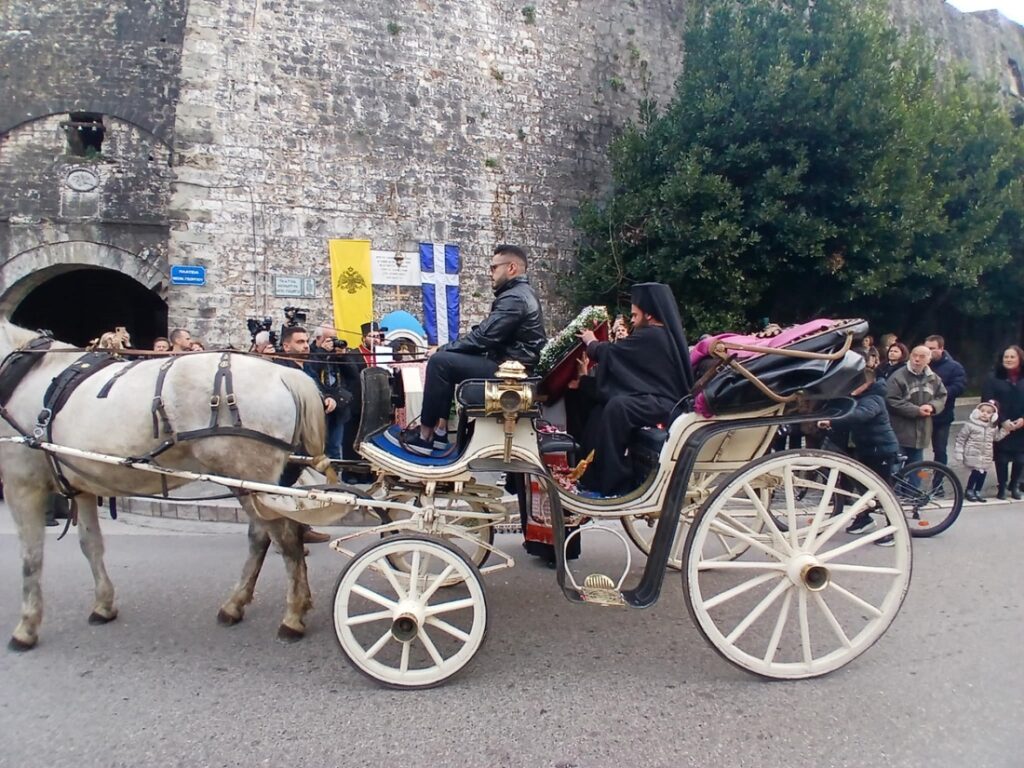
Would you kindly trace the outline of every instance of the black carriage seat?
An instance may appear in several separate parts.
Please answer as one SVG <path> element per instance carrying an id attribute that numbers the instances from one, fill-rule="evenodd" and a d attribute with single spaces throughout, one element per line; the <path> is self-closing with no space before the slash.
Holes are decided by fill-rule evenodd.
<path id="1" fill-rule="evenodd" d="M 786 397 L 800 393 L 809 398 L 822 399 L 848 395 L 855 385 L 864 366 L 864 357 L 852 351 L 837 360 L 808 359 L 761 353 L 738 362 L 777 394 Z M 712 413 L 723 414 L 754 410 L 771 404 L 771 399 L 738 372 L 726 368 L 711 379 L 705 388 L 703 394 Z M 849 334 L 856 340 L 864 336 L 869 328 L 865 320 L 842 320 L 825 329 L 786 345 L 784 349 L 808 352 L 832 354 L 842 350 Z M 758 346 L 770 346 L 769 338 Z"/>

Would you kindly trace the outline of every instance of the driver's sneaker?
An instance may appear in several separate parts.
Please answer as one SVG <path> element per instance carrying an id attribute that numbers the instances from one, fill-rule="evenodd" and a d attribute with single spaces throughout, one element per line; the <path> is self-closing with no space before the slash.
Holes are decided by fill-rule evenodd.
<path id="1" fill-rule="evenodd" d="M 886 547 L 894 547 L 895 543 L 893 534 L 890 534 L 879 539 L 874 542 L 877 546 Z"/>
<path id="2" fill-rule="evenodd" d="M 432 443 L 434 451 L 448 451 L 450 445 L 447 432 L 441 433 L 434 431 L 432 439 Z"/>
<path id="3" fill-rule="evenodd" d="M 403 448 L 409 452 L 422 456 L 431 457 L 434 452 L 434 440 L 424 440 L 421 436 L 418 428 L 413 427 L 405 430 L 400 434 L 400 441 Z"/>
<path id="4" fill-rule="evenodd" d="M 860 512 L 846 529 L 846 533 L 853 535 L 860 535 L 872 531 L 876 528 L 876 524 L 871 516 L 868 512 Z"/>

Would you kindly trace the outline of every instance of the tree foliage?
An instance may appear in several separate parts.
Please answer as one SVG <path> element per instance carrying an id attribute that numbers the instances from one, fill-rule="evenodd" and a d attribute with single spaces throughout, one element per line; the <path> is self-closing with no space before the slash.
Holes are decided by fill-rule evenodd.
<path id="1" fill-rule="evenodd" d="M 1020 265 L 1024 141 L 995 90 L 954 71 L 938 77 L 929 65 L 933 56 L 924 43 L 895 29 L 877 0 L 706 0 L 693 2 L 685 40 L 685 62 L 671 102 L 660 115 L 652 104 L 642 104 L 641 117 L 614 142 L 610 152 L 614 188 L 606 202 L 584 204 L 578 219 L 581 238 L 576 270 L 567 284 L 578 303 L 617 302 L 634 281 L 658 280 L 673 286 L 691 332 L 744 327 L 766 317 L 783 323 L 820 315 L 863 314 L 890 322 L 924 306 L 933 317 L 947 306 L 972 316 L 1019 313 L 1024 271 Z"/>

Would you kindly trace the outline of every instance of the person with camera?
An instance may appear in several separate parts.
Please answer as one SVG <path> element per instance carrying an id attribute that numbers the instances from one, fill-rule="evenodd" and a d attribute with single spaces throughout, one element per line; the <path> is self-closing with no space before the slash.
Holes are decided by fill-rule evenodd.
<path id="1" fill-rule="evenodd" d="M 345 342 L 333 336 L 330 329 L 321 326 L 314 332 L 314 343 L 310 352 L 310 361 L 307 365 L 315 372 L 317 380 L 323 391 L 329 391 L 336 395 L 338 407 L 327 415 L 328 434 L 325 450 L 328 457 L 332 459 L 341 459 L 343 438 L 346 427 L 351 417 L 352 393 L 344 384 L 342 369 L 345 365 L 341 354 L 347 346 Z"/>
<path id="2" fill-rule="evenodd" d="M 329 416 L 338 408 L 338 393 L 321 382 L 316 365 L 309 362 L 310 349 L 308 332 L 302 326 L 294 325 L 283 328 L 281 337 L 282 356 L 275 358 L 274 362 L 281 365 L 300 368 L 316 382 L 323 400 L 325 413 Z M 280 485 L 291 486 L 296 482 L 303 469 L 302 465 L 288 463 L 279 481 Z M 317 531 L 308 526 L 303 527 L 303 542 L 308 543 L 323 543 L 329 541 L 331 537 L 325 533 Z"/>

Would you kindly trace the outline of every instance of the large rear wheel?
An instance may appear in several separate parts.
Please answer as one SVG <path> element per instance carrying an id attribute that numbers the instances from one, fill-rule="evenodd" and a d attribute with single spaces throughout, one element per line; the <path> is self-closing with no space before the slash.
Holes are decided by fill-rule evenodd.
<path id="1" fill-rule="evenodd" d="M 848 457 L 821 451 L 799 450 L 768 455 L 745 466 L 721 483 L 691 524 L 684 551 L 683 585 L 687 608 L 701 632 L 720 655 L 740 668 L 765 677 L 790 679 L 820 676 L 843 666 L 867 650 L 888 628 L 902 605 L 911 576 L 911 539 L 902 510 L 890 487 L 879 477 Z M 844 531 L 862 510 L 875 518 L 875 530 L 857 538 Z M 722 536 L 747 545 L 745 552 L 733 561 L 718 558 Z M 862 488 L 853 499 L 848 494 L 841 512 L 835 513 L 834 497 L 841 488 Z M 822 478 L 811 485 L 818 502 L 810 507 L 800 489 L 809 485 L 807 477 Z M 760 488 L 774 488 L 769 507 Z M 749 523 L 752 517 L 762 522 L 760 530 Z"/>

